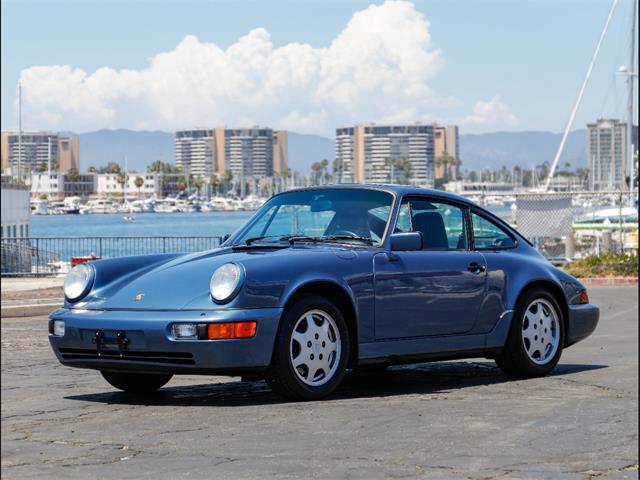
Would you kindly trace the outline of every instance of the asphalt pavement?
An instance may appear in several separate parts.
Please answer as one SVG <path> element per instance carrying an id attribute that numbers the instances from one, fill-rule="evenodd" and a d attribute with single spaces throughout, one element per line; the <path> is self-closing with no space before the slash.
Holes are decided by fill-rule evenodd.
<path id="1" fill-rule="evenodd" d="M 138 398 L 113 390 L 96 372 L 60 366 L 48 346 L 46 317 L 2 319 L 1 454 L 2 479 L 23 478 L 132 478 L 247 478 L 321 478 L 325 479 L 432 478 L 605 479 L 638 478 L 638 287 L 592 287 L 589 297 L 601 306 L 601 323 L 593 336 L 565 351 L 557 369 L 547 378 L 511 382 L 490 361 L 483 359 L 394 367 L 383 372 L 351 373 L 337 395 L 323 402 L 291 403 L 274 396 L 264 382 L 242 382 L 237 378 L 186 376 L 176 377 L 154 397 Z"/>

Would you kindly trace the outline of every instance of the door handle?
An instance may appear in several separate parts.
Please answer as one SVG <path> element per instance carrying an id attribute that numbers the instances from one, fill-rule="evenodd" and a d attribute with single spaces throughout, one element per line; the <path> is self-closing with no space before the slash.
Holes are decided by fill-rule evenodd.
<path id="1" fill-rule="evenodd" d="M 467 269 L 472 272 L 475 273 L 480 273 L 485 271 L 486 270 L 486 266 L 482 264 L 475 262 L 473 262 L 468 265 Z"/>

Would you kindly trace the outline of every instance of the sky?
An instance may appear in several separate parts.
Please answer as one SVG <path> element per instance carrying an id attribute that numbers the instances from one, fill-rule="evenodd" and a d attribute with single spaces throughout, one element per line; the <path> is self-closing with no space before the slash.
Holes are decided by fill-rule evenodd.
<path id="1" fill-rule="evenodd" d="M 3 1 L 1 5 L 1 129 L 18 128 L 17 90 L 20 81 L 23 93 L 23 130 L 86 131 L 107 128 L 172 131 L 180 128 L 259 125 L 333 137 L 335 128 L 364 122 L 387 123 L 434 122 L 459 125 L 462 133 L 533 130 L 558 132 L 563 131 L 611 5 L 610 0 L 504 1 L 441 0 L 437 1 L 215 1 L 62 2 L 44 1 Z M 627 61 L 631 0 L 620 0 L 573 128 L 580 128 L 600 117 L 625 115 L 626 79 L 615 73 Z"/>

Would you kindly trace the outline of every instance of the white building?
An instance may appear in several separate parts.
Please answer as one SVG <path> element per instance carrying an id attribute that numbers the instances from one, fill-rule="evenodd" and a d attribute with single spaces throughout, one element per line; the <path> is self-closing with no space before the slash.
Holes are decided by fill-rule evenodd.
<path id="1" fill-rule="evenodd" d="M 8 238 L 29 238 L 31 230 L 31 221 L 30 198 L 28 187 L 11 182 L 3 177 L 1 185 L 1 235 L 3 239 Z"/>
<path id="2" fill-rule="evenodd" d="M 127 175 L 126 191 L 127 197 L 134 197 L 139 195 L 143 197 L 159 196 L 161 192 L 161 175 L 157 173 L 141 173 L 129 172 Z M 123 184 L 118 183 L 119 174 L 96 174 L 96 184 L 95 193 L 100 196 L 107 196 L 114 195 L 119 196 L 123 194 L 125 189 Z M 145 181 L 139 189 L 135 183 L 139 176 Z"/>
<path id="3" fill-rule="evenodd" d="M 45 173 L 33 174 L 31 176 L 31 194 L 32 198 L 38 198 L 45 195 L 48 200 L 61 200 L 65 197 L 64 186 L 64 175 L 57 172 L 53 172 L 50 174 Z"/>

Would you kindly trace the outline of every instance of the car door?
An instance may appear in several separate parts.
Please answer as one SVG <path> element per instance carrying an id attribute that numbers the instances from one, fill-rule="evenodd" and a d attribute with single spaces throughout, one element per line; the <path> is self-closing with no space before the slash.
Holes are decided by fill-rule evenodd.
<path id="1" fill-rule="evenodd" d="M 377 254 L 374 259 L 375 321 L 375 339 L 385 339 L 457 334 L 462 334 L 471 330 L 475 323 L 485 291 L 486 277 L 486 263 L 483 254 L 469 250 L 468 213 L 466 206 L 428 197 L 412 197 L 403 199 L 394 232 L 419 231 L 423 237 L 423 249 L 418 251 L 386 252 Z"/>

